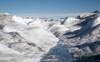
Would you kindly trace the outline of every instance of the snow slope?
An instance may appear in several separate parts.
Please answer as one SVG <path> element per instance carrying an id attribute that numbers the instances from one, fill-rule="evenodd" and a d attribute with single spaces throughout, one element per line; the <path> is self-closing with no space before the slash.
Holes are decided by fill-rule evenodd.
<path id="1" fill-rule="evenodd" d="M 100 15 L 99 11 L 96 11 L 96 13 L 86 13 L 78 16 L 78 17 L 74 19 L 75 18 L 65 18 L 65 19 L 61 25 L 57 25 L 55 23 L 50 29 L 52 33 L 54 33 L 55 36 L 59 38 L 60 41 L 57 44 L 57 45 L 48 52 L 47 55 L 42 58 L 41 62 L 47 62 L 45 61 L 54 62 L 52 61 L 61 62 L 70 62 L 74 61 L 79 62 L 87 62 L 85 61 L 92 62 L 97 62 L 97 61 L 99 62 L 100 60 L 99 61 L 100 57 L 100 21 L 99 23 L 100 19 Z M 61 28 L 63 29 L 57 27 L 61 27 L 62 25 L 65 26 Z M 66 28 L 68 29 L 64 29 L 64 27 Z M 54 51 L 56 50 L 57 52 Z M 80 16 L 80 19 L 79 17 Z M 78 21 L 75 21 L 76 20 Z M 67 24 L 64 24 L 65 23 Z M 64 52 L 61 52 L 62 51 Z"/>
<path id="2" fill-rule="evenodd" d="M 0 62 L 74 62 L 72 61 L 81 62 L 91 61 L 90 62 L 96 61 L 100 61 L 98 57 L 100 57 L 100 10 L 98 10 L 91 13 L 85 13 L 81 15 L 80 15 L 75 18 L 68 17 L 63 19 L 60 18 L 56 19 L 42 19 L 38 18 L 30 19 L 26 19 L 15 15 L 7 14 L 9 13 L 0 14 Z"/>
<path id="3" fill-rule="evenodd" d="M 28 21 L 26 24 L 26 20 L 27 22 L 27 19 L 24 19 L 18 16 L 7 14 L 1 14 L 0 17 L 0 28 L 1 26 L 0 33 L 0 44 L 6 46 L 6 48 L 12 51 L 12 50 L 19 53 L 18 55 L 23 54 L 23 57 L 21 58 L 19 57 L 18 59 L 16 52 L 14 55 L 16 56 L 12 58 L 12 56 L 8 57 L 7 58 L 10 60 L 3 59 L 0 60 L 0 61 L 4 62 L 2 61 L 9 62 L 7 61 L 11 62 L 15 61 L 18 62 L 22 60 L 23 60 L 24 56 L 25 58 L 29 58 L 29 61 L 27 60 L 26 62 L 39 62 L 39 61 L 44 54 L 48 51 L 49 51 L 49 49 L 55 46 L 57 42 L 58 41 L 59 41 L 51 32 L 43 27 L 42 26 L 41 21 L 39 20 L 36 21 L 35 19 L 35 21 L 31 19 L 30 18 L 30 22 L 28 18 Z M 35 24 L 30 26 L 29 24 L 28 24 L 29 22 L 33 24 Z M 8 53 L 4 54 L 9 56 L 9 54 Z M 0 47 L 3 48 L 0 50 L 3 51 L 2 49 L 4 49 L 4 47 Z M 12 60 L 11 61 L 9 58 L 14 59 Z M 13 55 L 13 52 L 10 53 Z M 2 57 L 2 55 L 0 55 L 0 57 Z M 6 57 L 6 56 L 4 57 L 5 59 Z M 19 59 L 21 60 L 17 61 Z M 0 53 L 1 54 L 3 52 Z"/>

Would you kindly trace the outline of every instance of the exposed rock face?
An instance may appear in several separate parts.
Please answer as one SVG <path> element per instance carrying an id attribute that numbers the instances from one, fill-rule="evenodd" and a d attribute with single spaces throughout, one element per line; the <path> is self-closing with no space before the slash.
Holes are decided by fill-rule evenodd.
<path id="1" fill-rule="evenodd" d="M 92 13 L 100 13 L 100 10 L 97 10 Z"/>
<path id="2" fill-rule="evenodd" d="M 1 31 L 4 27 L 4 25 L 0 25 L 0 29 Z"/>

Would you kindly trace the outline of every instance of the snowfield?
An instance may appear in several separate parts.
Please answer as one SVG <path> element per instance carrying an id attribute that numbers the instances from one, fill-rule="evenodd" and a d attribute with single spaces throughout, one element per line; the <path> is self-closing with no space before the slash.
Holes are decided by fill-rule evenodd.
<path id="1" fill-rule="evenodd" d="M 76 17 L 76 18 L 67 17 L 63 19 L 62 18 L 54 19 L 45 19 L 35 18 L 31 19 L 23 18 L 19 16 L 13 15 L 6 13 L 0 14 L 0 62 L 74 62 L 72 61 L 81 62 L 87 62 L 85 61 L 93 62 L 100 61 L 100 10 L 98 10 L 91 13 L 85 13 Z"/>

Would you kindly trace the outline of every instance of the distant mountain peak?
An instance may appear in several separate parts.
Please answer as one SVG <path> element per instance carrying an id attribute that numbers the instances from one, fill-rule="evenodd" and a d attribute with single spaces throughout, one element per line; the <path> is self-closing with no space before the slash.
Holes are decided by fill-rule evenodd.
<path id="1" fill-rule="evenodd" d="M 100 13 L 100 10 L 97 10 L 92 13 Z"/>

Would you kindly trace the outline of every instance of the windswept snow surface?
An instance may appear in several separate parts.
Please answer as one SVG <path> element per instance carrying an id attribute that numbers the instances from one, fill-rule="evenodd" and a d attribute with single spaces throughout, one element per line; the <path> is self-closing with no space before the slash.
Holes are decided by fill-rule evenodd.
<path id="1" fill-rule="evenodd" d="M 0 55 L 1 53 L 0 57 L 4 56 L 3 55 L 2 54 L 4 51 L 5 53 L 3 54 L 6 55 L 10 57 L 6 57 L 6 56 L 3 57 L 6 59 L 0 59 L 0 62 L 23 62 L 27 61 L 25 62 L 39 62 L 42 57 L 45 53 L 49 51 L 50 48 L 54 47 L 59 40 L 56 36 L 47 29 L 43 27 L 47 27 L 45 25 L 43 26 L 41 22 L 43 22 L 39 19 L 34 21 L 33 19 L 27 20 L 28 19 L 24 19 L 18 16 L 7 14 L 1 14 L 0 17 L 0 28 L 1 26 L 0 33 L 0 47 L 1 52 Z M 8 50 L 12 55 L 12 56 L 9 56 L 9 55 L 7 52 Z M 16 52 L 14 55 L 16 57 L 13 57 L 13 55 L 13 53 Z M 2 47 L 2 45 L 6 46 L 7 47 Z M 24 60 L 22 59 L 26 58 L 25 61 L 22 61 Z M 21 58 L 17 56 L 21 56 L 23 58 Z M 27 59 L 29 60 L 26 61 L 26 59 Z M 11 53 L 10 51 L 11 49 Z"/>
<path id="2" fill-rule="evenodd" d="M 85 13 L 76 17 L 77 18 L 65 17 L 67 18 L 49 19 L 43 19 L 37 18 L 29 19 L 23 18 L 19 16 L 8 14 L 9 13 L 0 14 L 0 62 L 74 62 L 72 61 L 81 62 L 91 61 L 90 62 L 96 61 L 100 61 L 99 58 L 94 58 L 100 56 L 100 10 L 98 10 L 91 13 Z M 92 56 L 92 60 L 91 58 Z"/>

